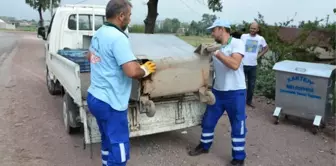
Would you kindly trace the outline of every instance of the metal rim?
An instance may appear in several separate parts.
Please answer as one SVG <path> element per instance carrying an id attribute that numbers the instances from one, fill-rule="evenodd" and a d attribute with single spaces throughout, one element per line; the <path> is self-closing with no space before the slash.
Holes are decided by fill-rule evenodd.
<path id="1" fill-rule="evenodd" d="M 63 118 L 66 131 L 68 130 L 68 120 L 67 109 L 67 105 L 65 101 L 63 101 Z"/>

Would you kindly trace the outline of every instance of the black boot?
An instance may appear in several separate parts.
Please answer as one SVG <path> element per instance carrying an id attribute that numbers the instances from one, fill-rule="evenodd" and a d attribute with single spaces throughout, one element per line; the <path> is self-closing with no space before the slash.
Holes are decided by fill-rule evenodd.
<path id="1" fill-rule="evenodd" d="M 247 105 L 253 109 L 255 109 L 255 105 L 252 103 L 247 103 Z"/>
<path id="2" fill-rule="evenodd" d="M 200 155 L 204 153 L 208 153 L 209 151 L 210 150 L 205 150 L 201 145 L 200 143 L 195 149 L 190 150 L 188 154 L 191 156 L 196 156 Z"/>
<path id="3" fill-rule="evenodd" d="M 244 160 L 240 160 L 235 159 L 231 160 L 230 164 L 232 165 L 230 166 L 244 166 Z"/>

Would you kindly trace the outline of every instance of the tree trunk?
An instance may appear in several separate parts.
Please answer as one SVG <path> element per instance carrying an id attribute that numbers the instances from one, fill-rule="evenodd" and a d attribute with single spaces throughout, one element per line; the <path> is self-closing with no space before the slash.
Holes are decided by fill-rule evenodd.
<path id="1" fill-rule="evenodd" d="M 44 26 L 44 22 L 42 14 L 42 5 L 40 5 L 38 9 L 40 20 L 40 25 L 41 27 Z"/>
<path id="2" fill-rule="evenodd" d="M 145 33 L 148 34 L 153 34 L 155 29 L 155 27 L 156 19 L 158 15 L 157 10 L 158 4 L 158 0 L 149 0 L 147 4 L 148 8 L 148 11 L 146 19 L 144 20 L 145 26 Z"/>

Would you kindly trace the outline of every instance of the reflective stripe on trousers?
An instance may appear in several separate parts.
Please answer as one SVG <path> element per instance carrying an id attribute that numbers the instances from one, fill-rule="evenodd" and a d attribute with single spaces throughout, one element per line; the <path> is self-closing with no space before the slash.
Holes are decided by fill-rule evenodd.
<path id="1" fill-rule="evenodd" d="M 245 121 L 246 117 L 245 110 L 245 100 L 246 92 L 245 90 L 229 91 L 224 91 L 226 92 L 221 91 L 213 90 L 213 92 L 216 98 L 216 103 L 213 105 L 208 105 L 205 113 L 203 117 L 202 126 L 202 133 L 200 142 L 204 149 L 210 149 L 214 138 L 214 130 L 219 119 L 223 114 L 226 109 L 228 115 L 231 126 L 232 158 L 242 160 L 246 158 L 245 147 L 245 138 L 247 131 Z"/>
<path id="2" fill-rule="evenodd" d="M 125 166 L 130 157 L 129 152 L 130 147 L 129 140 L 129 130 L 128 125 L 127 110 L 123 111 L 117 111 L 112 108 L 106 103 L 96 98 L 89 93 L 87 99 L 88 106 L 91 113 L 95 116 L 97 124 L 99 128 L 101 136 L 101 146 L 102 166 Z"/>

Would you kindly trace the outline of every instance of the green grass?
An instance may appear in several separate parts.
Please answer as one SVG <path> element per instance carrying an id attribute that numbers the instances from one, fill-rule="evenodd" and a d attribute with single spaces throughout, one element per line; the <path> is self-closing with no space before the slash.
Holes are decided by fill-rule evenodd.
<path id="1" fill-rule="evenodd" d="M 180 38 L 190 44 L 196 47 L 200 45 L 200 44 L 207 43 L 205 44 L 212 43 L 214 42 L 214 39 L 209 37 L 195 36 L 177 36 Z"/>
<path id="2" fill-rule="evenodd" d="M 7 29 L 0 28 L 0 31 L 15 31 L 17 30 Z"/>
<path id="3" fill-rule="evenodd" d="M 34 26 L 29 26 L 31 27 L 28 26 L 26 27 L 18 27 L 17 30 L 22 31 L 35 32 L 37 31 L 37 28 Z"/>
<path id="4" fill-rule="evenodd" d="M 37 31 L 36 27 L 32 26 L 33 27 L 18 27 L 15 29 L 1 29 L 0 27 L 0 31 L 11 31 L 9 32 L 18 31 L 33 32 L 37 32 Z"/>

